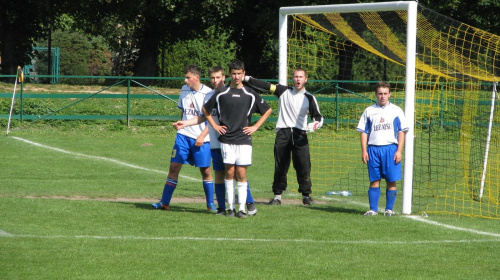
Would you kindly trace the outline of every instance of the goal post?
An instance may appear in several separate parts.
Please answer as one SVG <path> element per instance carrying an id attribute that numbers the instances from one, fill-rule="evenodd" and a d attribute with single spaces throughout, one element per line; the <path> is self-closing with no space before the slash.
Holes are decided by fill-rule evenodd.
<path id="1" fill-rule="evenodd" d="M 406 135 L 405 148 L 404 180 L 402 206 L 402 214 L 411 214 L 412 210 L 412 188 L 413 174 L 414 120 L 415 80 L 416 69 L 415 71 L 417 16 L 417 2 L 413 1 L 399 1 L 395 2 L 366 3 L 354 4 L 326 5 L 310 6 L 280 7 L 279 20 L 279 84 L 287 84 L 288 55 L 287 51 L 288 27 L 288 16 L 295 14 L 313 14 L 336 13 L 354 13 L 370 11 L 370 12 L 407 10 L 406 62 L 405 93 L 405 115 L 409 122 L 409 129 Z"/>
<path id="2" fill-rule="evenodd" d="M 279 83 L 287 84 L 293 69 L 299 67 L 307 70 L 309 79 L 308 90 L 317 96 L 323 114 L 327 120 L 323 128 L 310 136 L 311 168 L 314 196 L 333 191 L 349 190 L 355 196 L 365 196 L 368 185 L 367 167 L 360 160 L 359 134 L 355 129 L 363 110 L 374 103 L 373 84 L 383 79 L 391 84 L 391 102 L 404 109 L 410 128 L 406 135 L 403 163 L 402 189 L 401 210 L 396 206 L 402 214 L 427 213 L 449 214 L 500 219 L 500 105 L 496 97 L 496 84 L 500 78 L 500 37 L 433 11 L 413 1 L 289 7 L 281 7 L 279 15 Z M 323 99 L 323 93 L 334 98 Z M 296 175 L 289 172 L 290 180 Z"/>

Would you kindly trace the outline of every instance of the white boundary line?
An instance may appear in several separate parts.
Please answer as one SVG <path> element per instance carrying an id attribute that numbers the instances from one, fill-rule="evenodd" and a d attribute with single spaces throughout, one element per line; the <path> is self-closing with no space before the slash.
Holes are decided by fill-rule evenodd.
<path id="1" fill-rule="evenodd" d="M 417 221 L 430 224 L 441 227 L 456 230 L 463 231 L 476 234 L 485 235 L 495 237 L 500 237 L 500 233 L 496 233 L 481 231 L 465 228 L 453 226 L 429 220 L 428 219 L 413 215 L 399 215 L 400 217 L 407 218 Z M 349 201 L 346 203 L 349 203 L 363 206 L 367 206 L 366 204 L 354 201 Z M 332 198 L 323 196 L 324 199 L 337 201 L 337 199 Z M 383 212 L 383 209 L 379 209 L 379 212 Z M 347 200 L 340 200 L 343 202 L 347 202 L 345 201 Z"/>
<path id="2" fill-rule="evenodd" d="M 166 175 L 169 173 L 164 171 L 159 170 L 151 169 L 131 164 L 114 159 L 98 156 L 93 156 L 80 153 L 72 152 L 58 148 L 45 145 L 35 142 L 18 137 L 9 137 L 38 147 L 39 147 L 59 152 L 71 155 L 77 157 L 89 158 L 90 159 L 106 161 L 127 167 L 142 170 L 159 173 Z M 179 175 L 179 177 L 193 181 L 200 181 L 201 183 L 201 178 L 199 179 L 187 176 Z"/>
<path id="3" fill-rule="evenodd" d="M 409 241 L 377 241 L 369 240 L 351 241 L 329 240 L 296 239 L 271 239 L 237 238 L 225 238 L 203 237 L 148 237 L 126 236 L 103 236 L 81 235 L 74 236 L 58 235 L 49 236 L 37 235 L 26 235 L 22 234 L 18 235 L 13 234 L 0 230 L 0 238 L 27 238 L 50 239 L 68 238 L 85 239 L 106 239 L 129 240 L 141 240 L 182 241 L 186 240 L 193 241 L 211 241 L 234 242 L 267 242 L 274 243 L 278 242 L 299 243 L 317 243 L 340 244 L 400 244 L 404 245 L 411 244 L 425 244 L 458 243 L 473 243 L 496 242 L 500 242 L 500 239 L 482 240 L 477 239 L 465 240 L 438 240 L 430 241 L 432 240 Z"/>
<path id="4" fill-rule="evenodd" d="M 110 158 L 89 155 L 67 151 L 62 149 L 45 145 L 18 137 L 10 137 L 38 147 L 39 147 L 75 156 L 111 162 L 120 165 L 136 169 L 165 174 L 169 174 L 164 171 L 145 168 L 120 161 Z M 450 229 L 495 237 L 500 237 L 500 234 L 475 230 L 448 225 L 433 221 L 430 221 L 417 216 L 401 215 L 402 217 L 409 218 L 413 220 L 430 224 Z M 170 240 L 188 239 L 189 240 L 205 240 L 248 241 L 277 242 L 281 240 L 261 239 L 230 239 L 208 238 L 173 237 L 169 238 L 165 237 L 151 238 L 151 239 Z M 30 235 L 12 235 L 4 231 L 0 230 L 0 237 L 26 237 L 49 238 L 72 238 L 69 236 L 56 236 L 52 237 L 48 236 L 47 237 Z M 75 238 L 98 238 L 121 239 L 147 239 L 149 238 L 133 237 L 121 237 L 77 236 Z M 312 242 L 339 243 L 369 243 L 372 241 L 345 242 L 333 241 L 296 240 L 292 239 L 287 241 L 301 242 L 303 241 Z M 415 242 L 402 242 L 405 243 L 432 243 L 435 241 L 417 241 Z M 198 181 L 200 180 L 187 176 L 181 176 L 184 178 L 194 181 Z M 468 242 L 466 241 L 438 241 L 441 242 Z M 395 244 L 400 242 L 391 242 Z M 380 242 L 384 244 L 388 242 Z"/>

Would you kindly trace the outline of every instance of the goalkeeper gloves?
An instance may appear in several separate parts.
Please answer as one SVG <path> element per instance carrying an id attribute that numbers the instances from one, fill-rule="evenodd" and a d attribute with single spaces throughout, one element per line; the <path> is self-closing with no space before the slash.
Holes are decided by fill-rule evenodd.
<path id="1" fill-rule="evenodd" d="M 313 132 L 321 127 L 320 123 L 318 121 L 314 121 L 316 122 L 309 123 L 307 127 L 309 132 Z"/>

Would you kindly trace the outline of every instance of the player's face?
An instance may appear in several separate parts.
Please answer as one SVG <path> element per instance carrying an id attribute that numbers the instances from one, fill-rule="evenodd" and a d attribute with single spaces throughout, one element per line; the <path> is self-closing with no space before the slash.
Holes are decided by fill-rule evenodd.
<path id="1" fill-rule="evenodd" d="M 210 81 L 213 89 L 222 89 L 220 88 L 224 87 L 225 77 L 220 70 L 219 72 L 215 72 L 210 74 Z"/>
<path id="2" fill-rule="evenodd" d="M 230 74 L 231 76 L 231 86 L 234 87 L 239 88 L 243 87 L 243 83 L 242 82 L 245 75 L 245 71 L 241 69 L 232 69 Z"/>
<path id="3" fill-rule="evenodd" d="M 190 72 L 187 72 L 185 75 L 185 84 L 193 90 L 198 90 L 199 88 L 200 80 L 200 76 L 198 75 L 196 75 Z"/>
<path id="4" fill-rule="evenodd" d="M 390 96 L 391 96 L 390 89 L 386 87 L 379 87 L 378 89 L 377 87 L 376 94 L 377 102 L 379 106 L 384 106 L 388 104 Z"/>
<path id="5" fill-rule="evenodd" d="M 294 86 L 297 90 L 301 90 L 304 88 L 307 81 L 307 78 L 304 71 L 299 70 L 294 72 L 293 80 Z"/>

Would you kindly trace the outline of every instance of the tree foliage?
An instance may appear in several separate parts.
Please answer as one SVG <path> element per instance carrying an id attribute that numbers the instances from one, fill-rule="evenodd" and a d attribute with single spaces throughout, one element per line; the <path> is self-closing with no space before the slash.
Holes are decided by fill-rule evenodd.
<path id="1" fill-rule="evenodd" d="M 78 1 L 74 0 L 24 1 L 7 0 L 2 2 L 0 13 L 0 55 L 2 59 L 1 74 L 14 74 L 17 66 L 28 62 L 28 55 L 36 42 L 47 41 L 48 35 L 53 31 L 52 39 L 55 40 L 56 30 L 84 33 L 94 48 L 106 42 L 112 51 L 97 50 L 83 55 L 113 58 L 113 75 L 155 76 L 170 73 L 167 54 L 181 53 L 187 50 L 181 42 L 189 42 L 193 48 L 203 45 L 201 39 L 206 40 L 205 48 L 198 48 L 191 51 L 205 55 L 209 62 L 219 63 L 205 51 L 213 44 L 231 53 L 213 52 L 221 56 L 221 60 L 234 56 L 245 61 L 247 72 L 260 77 L 277 78 L 278 53 L 277 48 L 279 8 L 285 6 L 324 5 L 333 3 L 327 0 L 256 0 L 252 1 L 242 0 L 98 0 Z M 419 0 L 420 4 L 465 23 L 493 33 L 498 33 L 500 22 L 495 19 L 500 11 L 500 1 L 493 0 Z M 107 73 L 107 62 L 96 60 L 92 63 L 92 73 Z M 223 30 L 225 40 L 216 40 L 205 33 L 212 28 L 218 32 Z M 352 0 L 337 0 L 334 4 L 353 3 Z M 353 2 L 373 2 L 368 0 L 358 0 Z M 343 73 L 338 76 L 349 76 L 349 73 Z M 174 58 L 183 64 L 182 58 Z M 212 34 L 216 39 L 219 34 Z M 195 62 L 200 57 L 193 57 Z M 180 49 L 174 51 L 173 46 Z"/>

